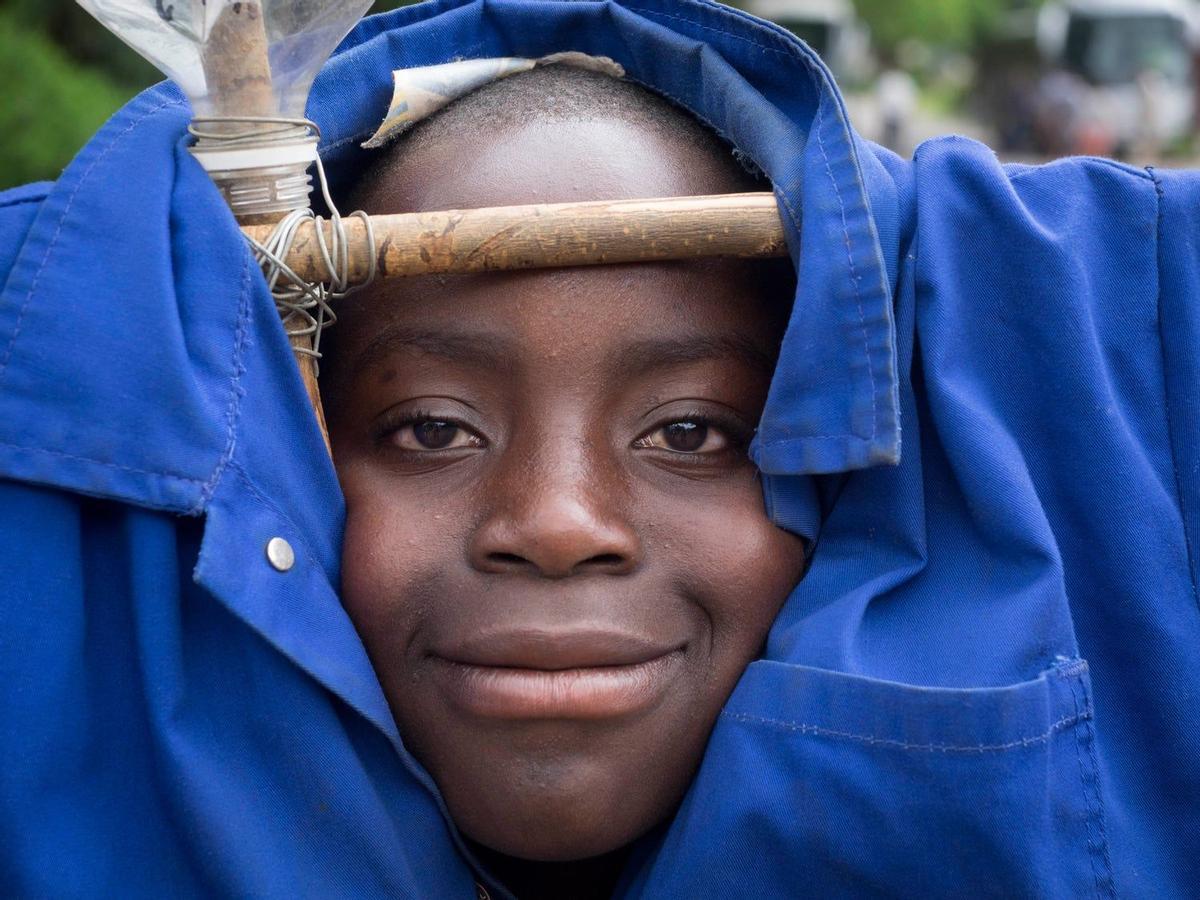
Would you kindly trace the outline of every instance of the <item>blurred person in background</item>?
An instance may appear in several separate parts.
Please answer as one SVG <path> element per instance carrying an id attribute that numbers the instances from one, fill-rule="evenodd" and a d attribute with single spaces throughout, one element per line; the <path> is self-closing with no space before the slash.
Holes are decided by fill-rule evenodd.
<path id="1" fill-rule="evenodd" d="M 919 97 L 917 85 L 911 75 L 899 69 L 889 68 L 880 74 L 876 84 L 876 98 L 880 120 L 880 142 L 901 155 L 911 155 L 909 131 L 912 118 L 916 111 Z"/>

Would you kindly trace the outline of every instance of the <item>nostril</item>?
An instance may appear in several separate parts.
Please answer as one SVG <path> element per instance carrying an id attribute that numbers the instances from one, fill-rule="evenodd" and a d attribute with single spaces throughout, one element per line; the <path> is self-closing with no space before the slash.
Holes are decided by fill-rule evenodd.
<path id="1" fill-rule="evenodd" d="M 571 572 L 585 572 L 591 570 L 610 570 L 623 568 L 627 563 L 626 557 L 617 553 L 603 553 L 589 557 L 570 567 L 570 571 L 564 570 L 561 574 L 565 575 Z M 493 571 L 505 571 L 524 570 L 532 568 L 541 570 L 546 568 L 521 555 L 507 552 L 491 552 L 485 556 Z"/>
<path id="2" fill-rule="evenodd" d="M 584 566 L 593 566 L 609 568 L 624 565 L 625 559 L 621 555 L 614 553 L 608 553 L 606 554 L 599 554 L 585 560 L 582 564 Z"/>
<path id="3" fill-rule="evenodd" d="M 510 553 L 500 552 L 488 553 L 488 559 L 492 562 L 506 567 L 519 566 L 526 566 L 531 565 L 529 561 L 519 555 Z"/>

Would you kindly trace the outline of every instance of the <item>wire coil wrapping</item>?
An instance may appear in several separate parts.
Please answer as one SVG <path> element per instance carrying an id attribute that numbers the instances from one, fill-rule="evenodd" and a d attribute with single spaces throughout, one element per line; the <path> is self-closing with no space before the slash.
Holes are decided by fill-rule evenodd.
<path id="1" fill-rule="evenodd" d="M 242 162 L 242 167 L 209 170 L 238 218 L 270 215 L 280 204 L 288 208 L 264 239 L 246 235 L 269 287 L 284 326 L 296 353 L 319 361 L 322 330 L 337 322 L 332 302 L 369 285 L 375 279 L 375 236 L 370 217 L 361 211 L 351 215 L 362 220 L 371 262 L 366 278 L 351 280 L 349 243 L 344 221 L 331 196 L 324 168 L 316 149 L 321 134 L 318 126 L 308 119 L 277 119 L 261 117 L 224 117 L 195 119 L 188 130 L 198 140 L 193 152 L 202 163 L 222 166 Z M 296 272 L 286 261 L 304 224 L 316 222 L 316 215 L 308 204 L 312 181 L 306 171 L 311 158 L 330 218 L 314 229 L 316 251 L 323 265 L 327 280 L 309 281 Z M 266 178 L 272 184 L 255 187 Z M 283 158 L 283 165 L 270 165 Z"/>

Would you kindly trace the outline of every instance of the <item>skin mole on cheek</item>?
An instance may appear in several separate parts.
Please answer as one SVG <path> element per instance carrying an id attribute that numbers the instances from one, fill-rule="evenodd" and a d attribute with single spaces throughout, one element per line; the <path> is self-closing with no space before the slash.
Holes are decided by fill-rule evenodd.
<path id="1" fill-rule="evenodd" d="M 349 300 L 328 340 L 322 374 L 335 461 L 347 503 L 342 599 L 363 640 L 406 744 L 435 780 L 457 827 L 489 870 L 520 898 L 610 895 L 633 843 L 672 816 L 695 772 L 719 712 L 746 667 L 758 656 L 775 615 L 804 570 L 804 544 L 766 517 L 758 474 L 745 452 L 765 402 L 795 285 L 787 264 L 712 261 L 387 281 Z M 722 142 L 685 112 L 633 85 L 579 70 L 550 66 L 478 90 L 417 127 L 366 170 L 347 206 L 380 213 L 571 200 L 693 195 L 763 189 Z"/>

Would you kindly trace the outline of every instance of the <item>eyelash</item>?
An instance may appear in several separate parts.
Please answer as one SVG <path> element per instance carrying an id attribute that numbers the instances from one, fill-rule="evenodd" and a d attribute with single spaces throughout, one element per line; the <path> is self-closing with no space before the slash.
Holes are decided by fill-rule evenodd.
<path id="1" fill-rule="evenodd" d="M 727 442 L 727 446 L 714 451 L 702 452 L 673 450 L 644 445 L 639 449 L 648 449 L 661 450 L 682 462 L 703 463 L 713 458 L 725 455 L 732 452 L 744 452 L 749 443 L 752 432 L 748 433 L 744 424 L 730 417 L 714 416 L 709 413 L 697 410 L 690 412 L 673 415 L 648 430 L 633 443 L 635 447 L 673 424 L 691 423 L 720 432 Z"/>
<path id="2" fill-rule="evenodd" d="M 739 421 L 696 410 L 671 416 L 645 432 L 632 443 L 635 448 L 659 450 L 682 462 L 701 463 L 731 452 L 744 452 L 752 433 Z M 727 447 L 705 452 L 673 450 L 642 444 L 656 434 L 672 425 L 686 422 L 720 432 L 727 442 Z M 471 426 L 451 416 L 437 415 L 426 409 L 396 410 L 382 418 L 375 431 L 375 442 L 381 446 L 391 441 L 398 432 L 429 421 L 444 422 L 467 433 L 486 447 L 488 442 Z M 399 452 L 416 453 L 438 453 L 435 449 L 412 450 L 396 447 Z"/>
<path id="3" fill-rule="evenodd" d="M 487 441 L 473 428 L 460 420 L 450 416 L 437 415 L 426 409 L 396 410 L 384 416 L 375 430 L 375 442 L 381 446 L 393 438 L 398 432 L 425 422 L 443 422 L 467 433 L 482 442 L 481 446 L 487 446 Z M 432 449 L 418 451 L 395 447 L 398 452 L 421 453 L 435 453 L 440 451 Z"/>

